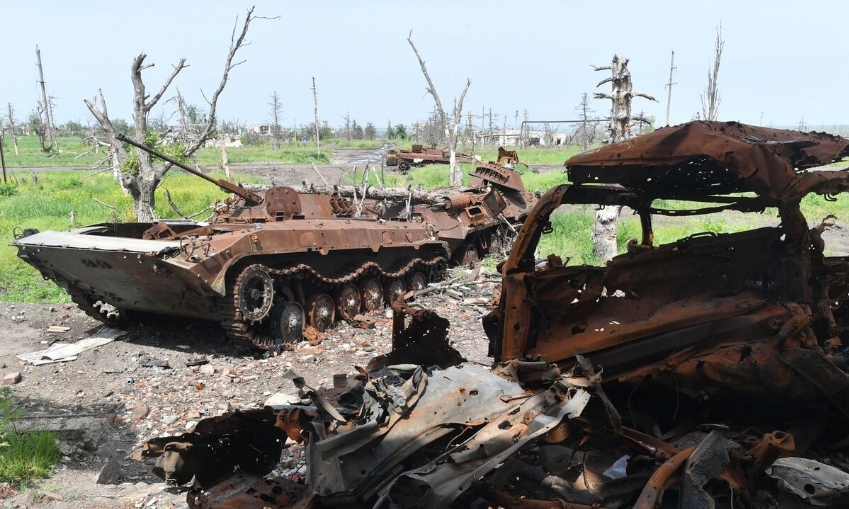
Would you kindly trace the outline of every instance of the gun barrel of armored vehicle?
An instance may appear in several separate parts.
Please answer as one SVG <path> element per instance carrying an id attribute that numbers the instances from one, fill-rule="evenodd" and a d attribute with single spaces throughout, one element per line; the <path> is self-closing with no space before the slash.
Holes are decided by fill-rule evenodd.
<path id="1" fill-rule="evenodd" d="M 137 142 L 120 133 L 116 133 L 115 138 L 120 141 L 127 143 L 133 146 L 180 168 L 188 172 L 214 184 L 228 192 L 235 194 L 245 200 L 248 205 L 257 205 L 263 202 L 262 197 L 248 190 L 231 183 L 223 179 L 215 179 L 198 171 L 197 170 L 151 148 Z"/>

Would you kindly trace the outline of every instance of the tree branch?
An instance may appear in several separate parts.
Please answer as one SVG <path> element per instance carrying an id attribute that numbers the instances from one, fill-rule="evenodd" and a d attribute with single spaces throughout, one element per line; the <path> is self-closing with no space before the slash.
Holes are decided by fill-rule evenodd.
<path id="1" fill-rule="evenodd" d="M 149 112 L 158 102 L 170 85 L 173 80 L 183 68 L 187 67 L 189 66 L 185 64 L 186 58 L 181 58 L 176 67 L 174 67 L 172 72 L 160 89 L 159 91 L 153 98 L 146 102 L 144 109 L 145 113 Z"/>
<path id="2" fill-rule="evenodd" d="M 109 146 L 119 154 L 119 160 L 124 160 L 127 154 L 123 145 L 114 138 L 115 130 L 114 126 L 109 118 L 106 103 L 101 89 L 99 89 L 98 94 L 92 102 L 84 99 L 84 102 L 91 113 L 106 133 Z M 100 102 L 100 108 L 97 107 L 98 97 Z"/>
<path id="3" fill-rule="evenodd" d="M 428 84 L 427 92 L 430 93 L 435 100 L 442 125 L 446 127 L 446 135 L 447 133 L 447 128 L 445 111 L 434 85 L 428 73 L 425 63 L 421 57 L 411 38 L 412 32 L 411 29 L 407 39 L 417 58 L 425 78 Z M 450 143 L 450 139 L 446 139 L 446 143 Z"/>
<path id="4" fill-rule="evenodd" d="M 650 95 L 645 93 L 639 92 L 634 92 L 630 94 L 633 97 L 641 97 L 658 103 L 657 99 Z"/>
<path id="5" fill-rule="evenodd" d="M 224 89 L 228 80 L 229 72 L 236 66 L 244 62 L 244 60 L 233 65 L 233 59 L 239 49 L 246 44 L 244 40 L 247 34 L 250 23 L 258 17 L 253 15 L 255 5 L 247 10 L 246 17 L 241 31 L 236 38 L 236 29 L 238 25 L 238 15 L 231 34 L 231 44 L 226 59 L 222 78 L 209 103 L 210 107 L 207 124 L 196 141 L 185 151 L 184 155 L 189 156 L 199 149 L 210 135 L 216 126 L 216 114 L 217 100 Z"/>
<path id="6" fill-rule="evenodd" d="M 167 201 L 173 210 L 183 219 L 187 219 L 187 217 L 177 206 L 173 201 L 169 191 L 166 187 L 165 190 L 165 196 Z"/>
<path id="7" fill-rule="evenodd" d="M 614 80 L 613 77 L 607 77 L 598 83 L 597 86 L 598 87 L 606 83 L 610 82 Z"/>

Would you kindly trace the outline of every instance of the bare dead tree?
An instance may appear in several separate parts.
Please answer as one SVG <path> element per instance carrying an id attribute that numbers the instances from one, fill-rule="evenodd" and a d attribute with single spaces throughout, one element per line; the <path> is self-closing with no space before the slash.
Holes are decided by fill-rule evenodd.
<path id="1" fill-rule="evenodd" d="M 350 112 L 346 112 L 346 115 L 343 117 L 345 121 L 346 140 L 350 142 L 351 140 L 351 125 L 349 113 Z"/>
<path id="2" fill-rule="evenodd" d="M 594 111 L 590 106 L 587 93 L 583 93 L 581 102 L 577 109 L 581 122 L 580 126 L 577 133 L 577 142 L 580 144 L 583 151 L 588 150 L 589 146 L 594 142 L 595 134 L 595 125 L 593 125 L 591 129 L 590 125 L 591 121 L 590 116 Z"/>
<path id="3" fill-rule="evenodd" d="M 436 105 L 442 126 L 443 124 L 445 140 L 449 149 L 449 156 L 450 172 L 449 176 L 451 185 L 456 186 L 461 186 L 463 181 L 463 177 L 461 169 L 456 159 L 456 152 L 460 125 L 462 117 L 462 109 L 465 96 L 471 83 L 468 78 L 465 86 L 454 108 L 453 115 L 453 121 L 449 122 L 441 101 L 426 68 L 425 64 L 415 46 L 411 37 L 412 31 L 411 29 L 407 39 L 416 56 L 428 85 L 426 90 L 433 98 Z"/>
<path id="4" fill-rule="evenodd" d="M 623 141 L 631 136 L 631 128 L 634 121 L 646 120 L 639 116 L 632 116 L 632 99 L 637 96 L 658 102 L 653 96 L 639 92 L 634 92 L 630 72 L 627 67 L 628 59 L 615 54 L 609 66 L 594 67 L 594 71 L 611 70 L 611 76 L 599 82 L 598 86 L 611 82 L 611 93 L 595 93 L 594 97 L 598 99 L 608 99 L 612 101 L 610 126 L 611 142 Z"/>
<path id="5" fill-rule="evenodd" d="M 317 91 L 315 83 L 315 79 L 316 78 L 312 77 L 312 89 L 314 97 L 314 116 L 315 136 L 317 147 L 317 157 L 320 156 L 320 126 L 318 113 L 317 100 Z"/>
<path id="6" fill-rule="evenodd" d="M 39 81 L 42 97 L 42 101 L 40 104 L 40 111 L 44 116 L 44 126 L 46 139 L 50 142 L 52 147 L 55 148 L 56 143 L 55 134 L 55 130 L 52 122 L 50 104 L 46 91 L 40 50 L 38 46 L 36 46 L 36 51 L 37 65 L 39 76 Z M 42 150 L 46 149 L 45 148 L 42 142 Z"/>
<path id="7" fill-rule="evenodd" d="M 271 100 L 268 104 L 270 108 L 271 121 L 270 130 L 272 143 L 272 147 L 275 151 L 280 149 L 281 143 L 281 134 L 282 130 L 281 128 L 280 119 L 282 112 L 282 105 L 279 99 L 279 96 L 275 90 L 270 98 Z"/>
<path id="8" fill-rule="evenodd" d="M 89 110 L 106 133 L 114 155 L 113 162 L 116 168 L 120 168 L 129 160 L 134 164 L 127 164 L 121 174 L 121 184 L 132 196 L 135 215 L 140 222 L 152 220 L 155 203 L 155 191 L 161 180 L 171 168 L 170 163 L 155 163 L 147 152 L 137 150 L 130 160 L 130 156 L 123 144 L 114 137 L 117 131 L 108 115 L 102 92 L 98 90 L 98 96 L 92 101 L 84 101 Z M 160 100 L 178 74 L 187 66 L 185 58 L 180 59 L 156 94 L 151 97 L 147 92 L 142 77 L 142 71 L 154 65 L 144 63 L 147 55 L 141 52 L 133 61 L 131 67 L 131 79 L 134 90 L 133 106 L 134 130 L 134 137 L 137 142 L 144 143 L 148 117 L 151 110 Z M 246 45 L 245 39 L 251 22 L 261 17 L 254 15 L 254 6 L 247 10 L 241 31 L 237 32 L 238 24 L 238 15 L 234 25 L 220 83 L 207 101 L 209 105 L 209 113 L 205 125 L 201 126 L 199 136 L 184 149 L 183 156 L 189 157 L 203 145 L 216 127 L 216 114 L 217 102 L 227 83 L 230 71 L 245 61 L 234 62 L 235 55 L 242 46 Z"/>
<path id="9" fill-rule="evenodd" d="M 225 173 L 225 177 L 228 181 L 233 182 L 233 179 L 231 174 L 228 155 L 227 148 L 227 142 L 229 138 L 229 135 L 221 132 L 218 136 L 218 140 L 219 146 L 221 153 L 221 167 L 224 173 Z"/>
<path id="10" fill-rule="evenodd" d="M 594 67 L 595 71 L 610 70 L 612 75 L 599 82 L 597 86 L 610 82 L 612 87 L 610 94 L 600 93 L 595 93 L 593 97 L 612 100 L 610 126 L 611 142 L 623 141 L 631 136 L 631 125 L 636 120 L 645 120 L 641 115 L 635 117 L 631 115 L 632 101 L 633 97 L 642 97 L 657 102 L 655 98 L 647 94 L 633 91 L 630 72 L 627 67 L 628 59 L 615 54 L 609 66 Z M 617 242 L 618 218 L 621 208 L 617 206 L 602 206 L 597 212 L 592 235 L 596 258 L 603 262 L 611 259 L 617 254 Z"/>
<path id="11" fill-rule="evenodd" d="M 722 29 L 721 24 L 716 28 L 715 50 L 713 62 L 708 71 L 708 82 L 704 93 L 700 95 L 702 111 L 702 115 L 705 120 L 713 121 L 718 118 L 718 110 L 721 99 L 718 84 L 718 75 L 724 44 L 722 37 Z"/>
<path id="12" fill-rule="evenodd" d="M 189 136 L 189 130 L 186 111 L 185 102 L 180 91 L 179 87 L 176 87 L 176 100 L 179 118 L 180 131 L 179 129 L 178 139 L 185 144 L 188 144 Z"/>
<path id="13" fill-rule="evenodd" d="M 19 156 L 18 142 L 13 107 L 10 102 L 7 103 L 8 109 L 8 115 L 7 120 L 10 126 L 14 147 L 15 156 Z"/>

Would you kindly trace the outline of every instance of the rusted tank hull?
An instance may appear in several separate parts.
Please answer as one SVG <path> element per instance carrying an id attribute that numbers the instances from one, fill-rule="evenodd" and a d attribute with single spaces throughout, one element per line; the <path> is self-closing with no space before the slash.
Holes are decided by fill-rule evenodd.
<path id="1" fill-rule="evenodd" d="M 284 316 L 294 324 L 299 313 L 320 330 L 332 325 L 336 313 L 348 319 L 360 312 L 361 306 L 381 307 L 414 284 L 422 285 L 439 276 L 449 257 L 444 243 L 432 237 L 425 223 L 360 219 L 306 219 L 294 221 L 200 225 L 183 230 L 178 240 L 117 236 L 129 233 L 149 237 L 166 230 L 166 225 L 98 225 L 71 232 L 44 232 L 21 237 L 15 241 L 20 257 L 66 289 L 72 297 L 90 315 L 109 320 L 139 312 L 219 321 L 234 338 L 247 340 L 260 347 L 297 339 L 302 327 L 293 325 L 290 336 L 276 331 L 277 339 L 272 339 L 271 322 Z M 367 293 L 373 299 L 365 302 Z"/>
<path id="2" fill-rule="evenodd" d="M 100 299 L 120 309 L 176 316 L 194 317 L 206 320 L 217 320 L 215 301 L 219 296 L 194 273 L 187 270 L 165 270 L 164 253 L 179 251 L 179 244 L 171 242 L 143 241 L 148 247 L 131 248 L 131 239 L 121 239 L 116 244 L 125 243 L 128 248 L 117 250 L 91 247 L 91 237 L 65 235 L 60 237 L 54 232 L 46 232 L 18 240 L 19 256 L 38 269 L 46 279 L 52 280 L 67 290 L 77 301 L 83 298 L 83 305 L 92 305 Z"/>

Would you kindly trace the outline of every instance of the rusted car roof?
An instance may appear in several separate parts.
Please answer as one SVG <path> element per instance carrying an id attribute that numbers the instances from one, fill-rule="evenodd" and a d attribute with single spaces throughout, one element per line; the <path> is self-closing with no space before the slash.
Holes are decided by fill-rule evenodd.
<path id="1" fill-rule="evenodd" d="M 669 197 L 746 192 L 756 192 L 770 205 L 794 202 L 809 192 L 832 194 L 849 190 L 849 172 L 837 170 L 809 172 L 804 170 L 838 161 L 849 154 L 849 140 L 824 133 L 794 131 L 751 126 L 735 122 L 713 122 L 703 121 L 662 128 L 652 133 L 574 156 L 565 163 L 571 181 L 576 184 L 595 183 L 615 183 L 653 197 Z"/>

